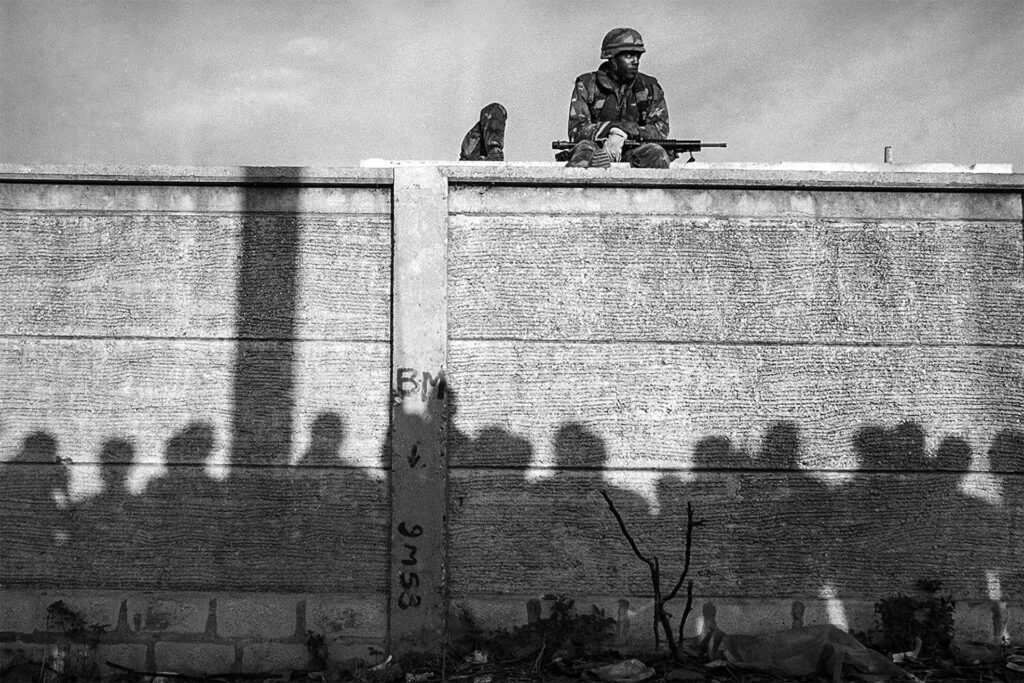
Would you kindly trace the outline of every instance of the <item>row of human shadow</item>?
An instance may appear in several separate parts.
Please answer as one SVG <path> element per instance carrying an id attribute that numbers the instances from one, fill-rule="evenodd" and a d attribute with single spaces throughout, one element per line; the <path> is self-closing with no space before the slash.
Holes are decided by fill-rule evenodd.
<path id="1" fill-rule="evenodd" d="M 851 443 L 862 468 L 833 484 L 800 466 L 803 449 L 800 426 L 789 421 L 772 424 L 756 453 L 747 452 L 727 438 L 713 435 L 696 443 L 688 470 L 658 477 L 653 498 L 610 484 L 606 443 L 592 428 L 578 422 L 561 425 L 554 437 L 555 466 L 539 478 L 529 473 L 535 451 L 527 439 L 495 426 L 471 436 L 449 425 L 449 462 L 482 464 L 452 469 L 449 485 L 449 525 L 453 555 L 473 554 L 466 562 L 479 583 L 500 582 L 500 570 L 514 571 L 519 582 L 546 591 L 553 575 L 577 573 L 596 592 L 636 581 L 628 551 L 598 492 L 607 491 L 635 535 L 675 556 L 683 546 L 686 503 L 693 502 L 706 522 L 700 533 L 715 568 L 709 578 L 742 592 L 747 583 L 771 581 L 797 595 L 825 581 L 839 589 L 857 590 L 883 573 L 944 572 L 951 577 L 969 575 L 976 593 L 987 591 L 984 576 L 997 572 L 1006 589 L 1024 594 L 1024 522 L 1022 518 L 1024 433 L 1009 428 L 998 433 L 986 453 L 990 472 L 997 472 L 997 497 L 974 494 L 962 485 L 974 455 L 965 440 L 948 436 L 929 454 L 921 426 L 907 421 L 892 429 L 870 426 L 858 430 Z M 230 466 L 225 479 L 214 478 L 204 466 L 216 447 L 215 431 L 209 423 L 191 423 L 166 442 L 164 473 L 133 494 L 127 480 L 137 454 L 126 439 L 106 440 L 99 455 L 100 493 L 79 501 L 70 499 L 70 469 L 54 436 L 40 431 L 25 437 L 17 454 L 0 467 L 0 502 L 3 518 L 0 578 L 6 584 L 185 589 L 362 590 L 385 587 L 389 544 L 388 481 L 362 469 L 344 466 L 340 457 L 346 429 L 341 415 L 323 412 L 312 423 L 308 449 L 294 466 Z"/>

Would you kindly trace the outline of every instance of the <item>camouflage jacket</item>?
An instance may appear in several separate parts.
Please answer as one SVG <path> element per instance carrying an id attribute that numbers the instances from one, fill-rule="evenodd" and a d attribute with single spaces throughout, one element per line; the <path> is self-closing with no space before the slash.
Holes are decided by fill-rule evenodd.
<path id="1" fill-rule="evenodd" d="M 663 89 L 654 77 L 639 72 L 632 84 L 619 86 L 607 71 L 609 66 L 606 61 L 597 71 L 581 75 L 576 79 L 569 110 L 568 127 L 569 141 L 576 142 L 586 139 L 596 140 L 605 139 L 613 121 L 629 121 L 637 123 L 640 128 L 640 137 L 648 139 L 663 139 L 668 136 L 669 122 Z"/>

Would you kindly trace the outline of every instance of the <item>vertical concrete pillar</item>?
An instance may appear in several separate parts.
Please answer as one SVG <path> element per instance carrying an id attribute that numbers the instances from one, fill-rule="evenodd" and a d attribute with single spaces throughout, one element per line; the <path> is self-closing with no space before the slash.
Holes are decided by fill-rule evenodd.
<path id="1" fill-rule="evenodd" d="M 447 475 L 444 414 L 446 390 L 444 375 L 447 359 L 447 181 L 437 166 L 399 166 L 395 168 L 393 191 L 392 390 L 391 438 L 391 565 L 389 613 L 390 652 L 394 653 L 419 649 L 441 649 L 445 627 L 445 566 Z"/>

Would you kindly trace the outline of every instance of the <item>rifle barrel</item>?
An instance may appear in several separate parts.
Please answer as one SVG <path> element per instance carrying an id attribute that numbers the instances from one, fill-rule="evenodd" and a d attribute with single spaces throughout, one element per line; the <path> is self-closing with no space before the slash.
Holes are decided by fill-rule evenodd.
<path id="1" fill-rule="evenodd" d="M 626 145 L 633 146 L 649 143 L 659 144 L 669 149 L 698 151 L 703 148 L 708 147 L 712 147 L 723 148 L 727 147 L 727 143 L 709 142 L 703 142 L 698 140 L 654 139 L 652 140 L 627 140 Z M 559 150 L 566 150 L 571 149 L 578 143 L 567 141 L 552 141 L 552 149 Z"/>

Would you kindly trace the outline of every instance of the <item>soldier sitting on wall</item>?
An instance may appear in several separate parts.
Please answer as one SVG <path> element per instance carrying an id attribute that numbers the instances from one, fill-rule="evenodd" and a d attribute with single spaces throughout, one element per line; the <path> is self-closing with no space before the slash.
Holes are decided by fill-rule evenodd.
<path id="1" fill-rule="evenodd" d="M 601 58 L 606 60 L 597 71 L 581 75 L 576 80 L 569 111 L 568 128 L 569 141 L 575 142 L 567 167 L 609 166 L 611 161 L 628 161 L 632 167 L 649 168 L 668 168 L 671 160 L 665 149 L 655 143 L 643 144 L 623 153 L 623 143 L 627 140 L 666 139 L 669 131 L 668 113 L 663 90 L 656 79 L 638 70 L 641 55 L 646 51 L 639 32 L 629 28 L 617 28 L 610 31 L 603 40 Z"/>

